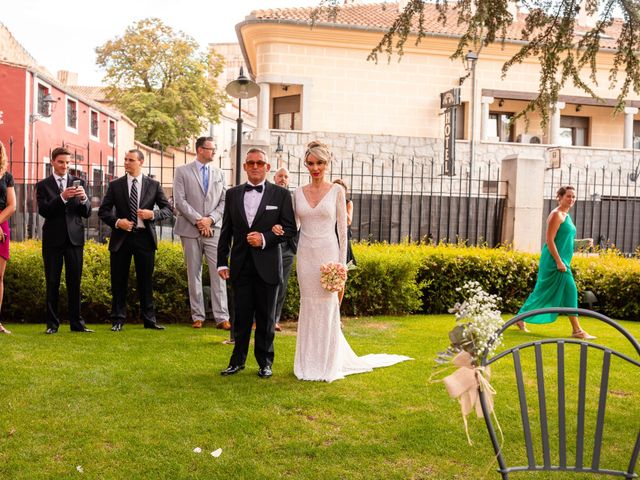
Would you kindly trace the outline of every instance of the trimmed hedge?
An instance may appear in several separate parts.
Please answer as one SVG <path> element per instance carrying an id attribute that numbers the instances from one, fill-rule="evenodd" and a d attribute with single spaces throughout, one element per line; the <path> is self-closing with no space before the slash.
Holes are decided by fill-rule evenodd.
<path id="1" fill-rule="evenodd" d="M 353 245 L 359 268 L 350 272 L 342 308 L 344 314 L 355 316 L 420 313 L 444 313 L 460 299 L 457 289 L 467 280 L 476 280 L 489 292 L 502 297 L 500 308 L 505 312 L 516 312 L 535 285 L 539 256 L 500 248 L 467 247 L 458 245 L 364 244 Z M 590 289 L 599 298 L 599 311 L 615 318 L 638 320 L 640 315 L 640 261 L 608 253 L 597 256 L 587 257 L 575 256 L 572 265 L 579 292 Z M 3 307 L 3 317 L 17 321 L 44 322 L 45 286 L 40 242 L 35 241 L 11 243 L 11 258 L 5 272 L 5 296 Z M 160 242 L 154 277 L 154 295 L 158 318 L 164 321 L 190 321 L 186 270 L 180 243 Z M 83 316 L 90 322 L 108 321 L 111 302 L 109 270 L 109 254 L 106 245 L 89 242 L 85 246 L 82 292 Z M 289 319 L 296 319 L 299 303 L 298 286 L 294 267 L 291 275 L 283 315 Z M 134 268 L 132 264 L 129 288 L 129 318 L 135 321 L 139 317 Z M 66 310 L 66 295 L 63 276 L 61 295 L 61 311 L 64 319 Z M 203 283 L 209 282 L 206 270 L 203 274 Z"/>

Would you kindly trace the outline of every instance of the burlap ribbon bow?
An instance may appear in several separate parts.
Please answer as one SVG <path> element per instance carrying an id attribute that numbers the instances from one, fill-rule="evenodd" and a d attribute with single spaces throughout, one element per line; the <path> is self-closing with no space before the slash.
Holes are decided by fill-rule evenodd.
<path id="1" fill-rule="evenodd" d="M 493 412 L 493 396 L 496 392 L 489 383 L 490 369 L 488 368 L 477 367 L 473 365 L 471 356 L 468 352 L 464 351 L 456 356 L 452 362 L 454 366 L 459 367 L 456 371 L 443 379 L 447 391 L 452 398 L 457 398 L 460 404 L 467 436 L 469 444 L 472 445 L 468 430 L 467 421 L 467 416 L 475 409 L 478 417 L 483 419 L 483 414 L 479 396 L 478 388 L 480 387 L 485 394 L 486 401 L 489 412 Z"/>

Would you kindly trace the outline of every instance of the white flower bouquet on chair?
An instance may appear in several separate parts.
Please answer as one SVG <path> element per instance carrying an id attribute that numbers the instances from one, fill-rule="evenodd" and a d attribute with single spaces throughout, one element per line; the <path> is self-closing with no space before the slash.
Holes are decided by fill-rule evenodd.
<path id="1" fill-rule="evenodd" d="M 469 443 L 471 444 L 466 418 L 474 409 L 479 417 L 483 417 L 482 409 L 479 399 L 478 388 L 485 392 L 489 410 L 493 412 L 493 396 L 496 392 L 489 383 L 490 371 L 479 364 L 486 348 L 491 356 L 502 343 L 502 337 L 497 337 L 496 332 L 504 323 L 497 305 L 500 298 L 484 291 L 477 281 L 469 281 L 456 290 L 463 293 L 464 299 L 461 303 L 457 303 L 448 311 L 456 316 L 456 325 L 449 333 L 450 344 L 445 352 L 440 352 L 435 360 L 437 364 L 458 368 L 442 380 L 450 396 L 457 399 L 460 403 L 465 429 Z"/>

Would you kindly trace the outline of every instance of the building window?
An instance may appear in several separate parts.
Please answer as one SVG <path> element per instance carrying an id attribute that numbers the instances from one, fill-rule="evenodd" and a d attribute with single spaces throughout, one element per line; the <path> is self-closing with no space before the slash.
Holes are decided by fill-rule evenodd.
<path id="1" fill-rule="evenodd" d="M 114 178 L 115 176 L 115 162 L 113 157 L 108 157 L 107 164 L 107 171 L 108 179 L 110 180 Z"/>
<path id="2" fill-rule="evenodd" d="M 81 167 L 77 166 L 74 168 L 69 168 L 68 172 L 69 172 L 70 175 L 75 176 L 82 179 L 86 184 L 87 178 L 87 174 L 83 170 L 82 172 Z"/>
<path id="3" fill-rule="evenodd" d="M 465 140 L 465 119 L 466 101 L 455 107 L 456 111 L 455 140 Z"/>
<path id="4" fill-rule="evenodd" d="M 561 116 L 560 123 L 560 136 L 559 144 L 569 146 L 589 146 L 589 117 Z"/>
<path id="5" fill-rule="evenodd" d="M 93 171 L 92 186 L 97 187 L 101 187 L 103 184 L 103 170 L 98 168 L 93 168 Z"/>
<path id="6" fill-rule="evenodd" d="M 99 136 L 99 115 L 97 111 L 91 110 L 90 113 L 90 135 L 92 138 L 97 140 Z"/>
<path id="7" fill-rule="evenodd" d="M 51 115 L 49 103 L 44 102 L 45 97 L 49 94 L 50 91 L 48 87 L 42 84 L 38 84 L 37 111 L 38 114 L 44 117 L 48 117 Z"/>
<path id="8" fill-rule="evenodd" d="M 114 146 L 116 142 L 116 125 L 115 121 L 110 119 L 109 122 L 109 145 Z"/>
<path id="9" fill-rule="evenodd" d="M 633 131 L 633 148 L 636 149 L 640 149 L 640 121 L 636 120 L 634 120 Z"/>
<path id="10" fill-rule="evenodd" d="M 496 138 L 501 142 L 515 142 L 515 130 L 514 126 L 511 122 L 514 113 L 494 112 L 489 114 L 487 133 L 488 138 Z"/>
<path id="11" fill-rule="evenodd" d="M 66 124 L 67 128 L 73 130 L 77 132 L 77 102 L 72 99 L 67 99 L 66 114 Z"/>
<path id="12" fill-rule="evenodd" d="M 302 120 L 300 104 L 301 106 L 301 95 L 294 95 L 279 97 L 273 99 L 273 129 L 290 130 L 301 130 L 302 128 L 301 122 Z"/>

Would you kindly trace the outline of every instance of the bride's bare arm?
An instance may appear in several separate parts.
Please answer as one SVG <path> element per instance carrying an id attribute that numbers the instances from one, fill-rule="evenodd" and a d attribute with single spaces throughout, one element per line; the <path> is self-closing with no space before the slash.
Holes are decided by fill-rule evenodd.
<path id="1" fill-rule="evenodd" d="M 339 185 L 334 185 L 333 189 L 337 187 L 336 209 L 337 231 L 338 235 L 340 258 L 340 263 L 346 264 L 347 250 L 347 219 L 346 202 L 343 188 Z"/>

